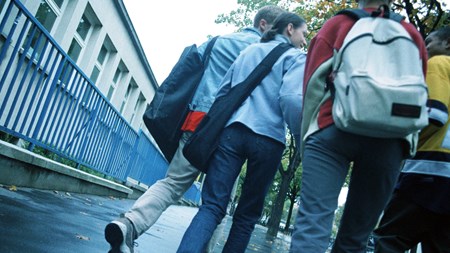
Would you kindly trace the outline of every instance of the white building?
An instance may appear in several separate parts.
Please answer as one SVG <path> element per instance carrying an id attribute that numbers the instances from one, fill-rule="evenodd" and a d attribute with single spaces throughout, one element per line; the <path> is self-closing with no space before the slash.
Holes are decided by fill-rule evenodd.
<path id="1" fill-rule="evenodd" d="M 21 0 L 20 2 L 38 19 L 61 47 L 87 76 L 94 82 L 96 86 L 135 130 L 141 128 L 146 132 L 146 128 L 143 124 L 142 117 L 147 105 L 151 101 L 158 86 L 156 80 L 125 8 L 122 0 Z M 0 1 L 0 18 L 4 15 L 10 0 Z"/>

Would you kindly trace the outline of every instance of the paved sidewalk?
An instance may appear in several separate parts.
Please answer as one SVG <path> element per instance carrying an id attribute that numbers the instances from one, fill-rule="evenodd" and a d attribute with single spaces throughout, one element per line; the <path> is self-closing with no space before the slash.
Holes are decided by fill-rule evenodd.
<path id="1" fill-rule="evenodd" d="M 110 246 L 104 239 L 103 230 L 107 223 L 116 217 L 120 213 L 125 211 L 131 207 L 135 200 L 120 199 L 98 196 L 23 188 L 12 188 L 1 185 L 0 190 L 0 253 L 70 253 L 79 252 L 88 253 L 107 252 Z M 135 253 L 171 253 L 176 251 L 183 234 L 198 208 L 174 205 L 168 208 L 155 225 L 137 240 L 138 245 L 135 249 Z M 290 240 L 288 236 L 281 235 L 273 242 L 266 242 L 265 237 L 266 228 L 258 225 L 254 232 L 246 253 L 260 252 L 275 253 L 287 252 Z M 223 235 L 216 248 L 214 253 L 220 253 L 227 236 Z M 224 234 L 229 232 L 231 221 L 231 217 L 227 217 L 227 222 L 224 229 Z"/>

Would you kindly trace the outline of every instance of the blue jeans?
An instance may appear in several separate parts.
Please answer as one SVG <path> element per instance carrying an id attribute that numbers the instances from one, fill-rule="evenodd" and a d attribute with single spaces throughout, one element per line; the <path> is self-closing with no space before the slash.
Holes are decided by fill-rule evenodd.
<path id="1" fill-rule="evenodd" d="M 247 159 L 247 170 L 239 202 L 233 218 L 233 223 L 226 243 L 222 252 L 240 253 L 245 251 L 256 223 L 261 216 L 264 204 L 264 200 L 279 165 L 284 148 L 283 144 L 270 138 L 256 134 L 242 124 L 236 123 L 224 129 L 220 139 L 218 148 L 211 159 L 202 192 L 202 204 L 184 235 L 177 253 L 203 253 L 211 235 L 226 213 L 226 209 L 234 183 L 240 172 L 243 164 Z"/>
<path id="2" fill-rule="evenodd" d="M 351 161 L 353 164 L 348 193 L 344 211 L 332 252 L 359 253 L 365 252 L 366 244 L 369 236 L 376 224 L 391 195 L 400 171 L 401 162 L 403 158 L 402 140 L 373 138 L 344 132 L 332 125 L 310 136 L 306 141 L 303 156 L 303 170 L 299 209 L 296 219 L 292 236 L 290 253 L 322 253 L 326 251 L 331 234 L 334 213 L 337 207 L 339 194 L 349 170 Z"/>

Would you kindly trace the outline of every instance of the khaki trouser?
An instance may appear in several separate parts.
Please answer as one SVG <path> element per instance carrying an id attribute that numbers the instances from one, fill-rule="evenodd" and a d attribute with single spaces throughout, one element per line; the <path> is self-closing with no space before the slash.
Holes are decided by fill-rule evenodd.
<path id="1" fill-rule="evenodd" d="M 158 181 L 154 184 L 140 197 L 136 201 L 130 210 L 125 213 L 125 216 L 133 222 L 137 235 L 139 236 L 149 229 L 158 219 L 165 210 L 171 205 L 177 202 L 191 186 L 200 173 L 200 172 L 187 161 L 183 155 L 182 151 L 186 142 L 193 133 L 185 132 L 180 139 L 179 146 L 168 168 L 167 173 L 165 178 Z M 208 248 L 208 252 L 212 252 L 223 229 L 223 221 L 216 230 L 210 241 Z"/>

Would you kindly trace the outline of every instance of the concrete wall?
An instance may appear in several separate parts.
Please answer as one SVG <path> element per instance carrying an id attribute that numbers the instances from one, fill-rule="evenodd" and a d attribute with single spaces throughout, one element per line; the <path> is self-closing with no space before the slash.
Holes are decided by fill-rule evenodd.
<path id="1" fill-rule="evenodd" d="M 140 189 L 136 188 L 132 185 L 126 186 L 118 184 L 59 163 L 38 155 L 12 144 L 6 142 L 0 141 L 0 184 L 42 189 L 63 191 L 70 192 L 127 198 L 135 198 L 139 197 L 144 189 Z M 135 188 L 135 190 L 130 189 Z"/>

